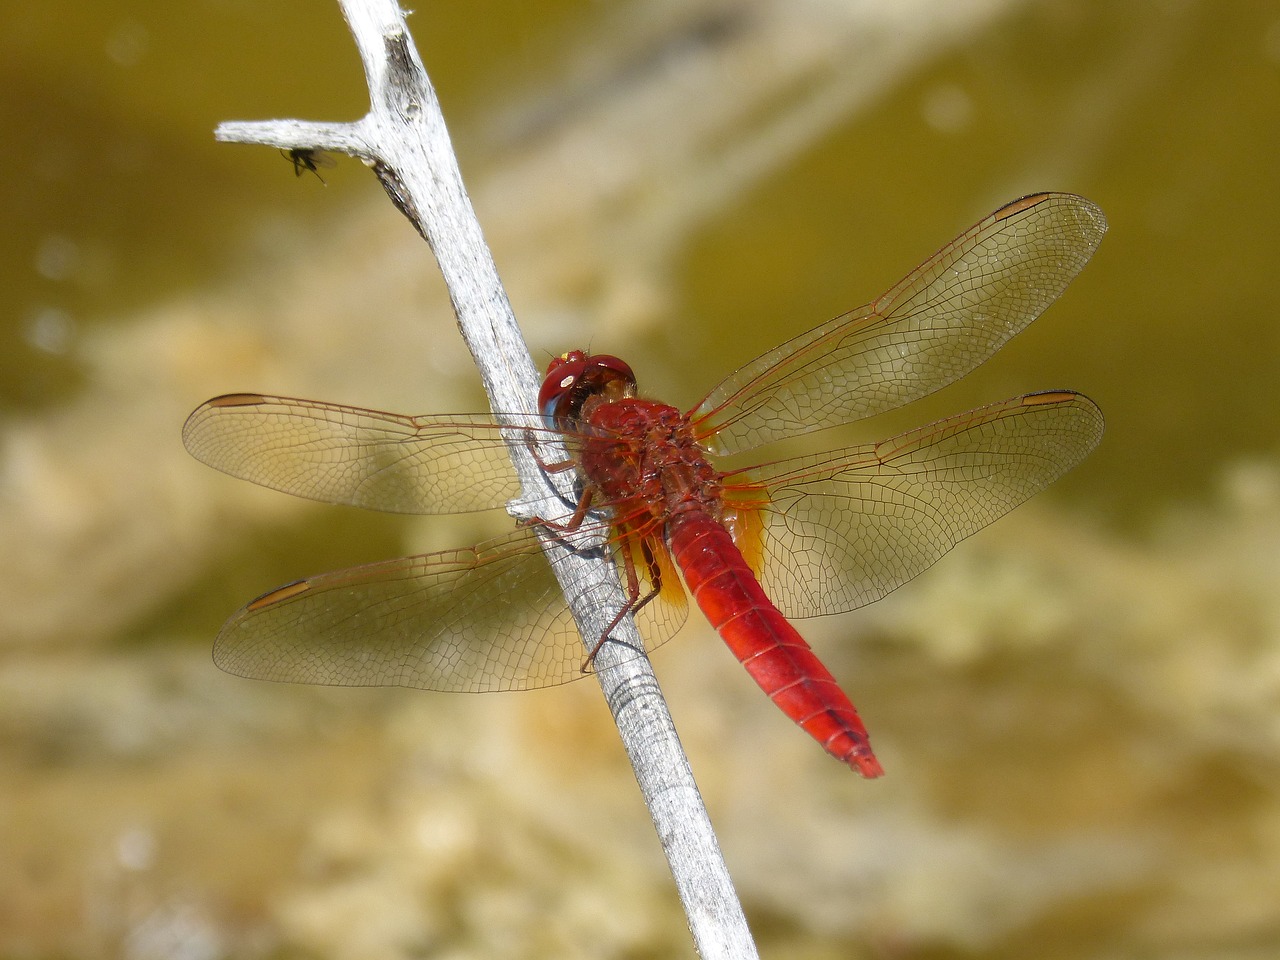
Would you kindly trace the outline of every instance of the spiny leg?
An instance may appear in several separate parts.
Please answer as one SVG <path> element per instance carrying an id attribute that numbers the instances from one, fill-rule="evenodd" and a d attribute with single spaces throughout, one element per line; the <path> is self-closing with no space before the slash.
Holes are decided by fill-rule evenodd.
<path id="1" fill-rule="evenodd" d="M 662 588 L 662 577 L 661 566 L 658 561 L 648 536 L 643 536 L 640 540 L 640 548 L 649 577 L 653 587 L 646 595 L 641 596 L 639 579 L 632 556 L 624 545 L 622 549 L 624 571 L 627 583 L 627 599 L 616 615 L 605 628 L 588 655 L 582 666 L 582 673 L 589 672 L 598 654 L 614 629 L 627 615 L 636 613 L 658 596 Z"/>

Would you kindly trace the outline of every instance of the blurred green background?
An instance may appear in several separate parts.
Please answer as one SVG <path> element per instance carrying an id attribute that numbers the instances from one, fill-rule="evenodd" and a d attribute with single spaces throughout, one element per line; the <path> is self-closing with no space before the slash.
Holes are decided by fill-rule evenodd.
<path id="1" fill-rule="evenodd" d="M 1275 468 L 1280 349 L 1280 4 L 1183 0 L 909 3 L 564 2 L 421 4 L 410 22 L 535 360 L 581 345 L 626 356 L 652 393 L 686 407 L 735 366 L 805 328 L 873 298 L 957 232 L 1015 196 L 1046 189 L 1083 193 L 1106 211 L 1112 228 L 1094 260 L 1057 306 L 972 377 L 871 431 L 878 434 L 1022 391 L 1068 386 L 1090 394 L 1109 418 L 1102 448 L 1032 507 L 974 540 L 885 604 L 813 630 L 885 748 L 886 782 L 857 783 L 781 721 L 704 631 L 663 652 L 657 663 L 767 957 L 1273 957 L 1280 948 L 1280 608 L 1280 477 Z M 184 456 L 178 434 L 186 411 L 220 391 L 263 390 L 414 413 L 483 408 L 429 253 L 356 161 L 301 177 L 272 149 L 214 143 L 211 129 L 229 118 L 355 119 L 367 104 L 360 64 L 335 4 L 310 2 L 90 3 L 67 1 L 0 9 L 0 115 L 9 148 L 0 176 L 0 521 L 6 549 L 0 622 L 0 957 L 691 956 L 664 866 L 593 685 L 501 698 L 275 687 L 218 675 L 206 652 L 220 621 L 244 600 L 280 582 L 328 568 L 462 543 L 505 528 L 505 517 L 421 524 L 290 501 L 214 474 Z"/>

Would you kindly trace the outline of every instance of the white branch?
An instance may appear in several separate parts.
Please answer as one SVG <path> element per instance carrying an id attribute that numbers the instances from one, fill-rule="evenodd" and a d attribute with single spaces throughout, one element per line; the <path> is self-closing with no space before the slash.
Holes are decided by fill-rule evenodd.
<path id="1" fill-rule="evenodd" d="M 371 97 L 371 112 L 355 123 L 322 123 L 291 120 L 221 124 L 216 133 L 219 140 L 264 144 L 288 149 L 336 151 L 359 157 L 373 167 L 393 201 L 431 245 L 446 282 L 462 334 L 478 366 L 493 411 L 532 411 L 540 382 L 463 184 L 439 105 L 397 5 L 391 0 L 340 0 L 363 62 Z M 711 825 L 648 659 L 630 652 L 641 647 L 630 618 L 613 631 L 620 643 L 603 645 L 596 659 L 597 675 L 669 861 L 698 952 L 702 958 L 749 958 L 758 956 Z M 611 563 L 573 555 L 549 537 L 543 544 L 549 554 L 566 553 L 555 568 L 589 648 L 625 600 Z M 509 445 L 527 502 L 548 502 L 547 480 L 528 449 L 517 439 Z"/>

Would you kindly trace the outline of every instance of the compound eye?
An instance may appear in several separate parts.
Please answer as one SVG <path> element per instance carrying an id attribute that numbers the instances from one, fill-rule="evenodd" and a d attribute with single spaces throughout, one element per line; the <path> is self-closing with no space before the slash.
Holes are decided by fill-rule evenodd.
<path id="1" fill-rule="evenodd" d="M 635 389 L 635 379 L 631 368 L 619 358 L 609 355 L 586 355 L 581 351 L 573 351 L 551 360 L 539 394 L 539 413 L 553 425 L 579 418 L 583 406 L 591 397 L 609 395 L 613 396 L 630 395 Z"/>
<path id="2" fill-rule="evenodd" d="M 616 356 L 608 355 L 593 355 L 584 359 L 584 364 L 589 367 L 592 378 L 602 383 L 612 380 L 621 380 L 632 386 L 636 383 L 634 373 L 628 364 Z"/>
<path id="3" fill-rule="evenodd" d="M 553 422 L 565 413 L 561 408 L 583 376 L 586 366 L 586 359 L 581 351 L 574 351 L 556 358 L 549 364 L 546 376 L 539 393 L 538 408 L 543 417 Z"/>

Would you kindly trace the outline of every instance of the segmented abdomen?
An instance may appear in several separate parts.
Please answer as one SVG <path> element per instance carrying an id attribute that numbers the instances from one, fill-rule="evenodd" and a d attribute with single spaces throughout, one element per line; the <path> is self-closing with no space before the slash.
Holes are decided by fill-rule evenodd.
<path id="1" fill-rule="evenodd" d="M 677 514 L 667 524 L 667 535 L 672 553 L 698 606 L 741 663 L 774 703 L 834 756 L 870 779 L 884 773 L 870 746 L 868 735 L 854 706 L 809 646 L 768 598 L 725 528 L 704 512 L 693 510 Z"/>

